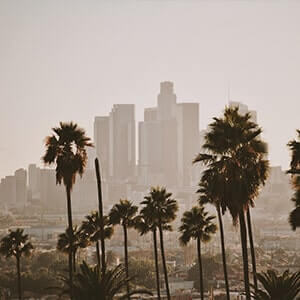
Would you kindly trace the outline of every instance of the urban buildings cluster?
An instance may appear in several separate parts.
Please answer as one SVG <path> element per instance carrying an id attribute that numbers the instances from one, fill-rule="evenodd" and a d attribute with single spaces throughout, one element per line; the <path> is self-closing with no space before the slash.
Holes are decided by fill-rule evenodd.
<path id="1" fill-rule="evenodd" d="M 195 193 L 200 177 L 202 167 L 198 165 L 193 165 L 192 162 L 201 147 L 205 130 L 199 131 L 199 102 L 178 103 L 172 82 L 166 81 L 160 83 L 160 89 L 157 99 L 157 106 L 144 109 L 144 121 L 139 122 L 136 131 L 135 108 L 134 104 L 114 104 L 108 116 L 96 116 L 94 120 L 94 148 L 88 148 L 88 155 L 89 159 L 87 169 L 82 179 L 77 179 L 72 196 L 73 210 L 84 213 L 95 208 L 97 204 L 97 196 L 94 166 L 94 158 L 99 157 L 103 182 L 103 193 L 106 211 L 121 198 L 127 198 L 138 204 L 147 192 L 150 186 L 162 185 L 167 187 L 178 201 L 180 210 L 184 211 L 194 205 L 197 198 Z M 18 169 L 13 176 L 7 176 L 1 179 L 0 188 L 0 208 L 9 209 L 16 207 L 21 208 L 29 205 L 36 206 L 42 206 L 45 212 L 63 213 L 65 209 L 65 194 L 64 187 L 56 185 L 55 170 L 42 168 L 32 164 L 26 169 Z M 252 120 L 256 122 L 256 112 L 248 110 L 247 106 L 238 102 L 229 102 L 229 106 L 238 106 L 241 113 L 251 112 Z M 269 178 L 281 178 L 288 188 L 288 179 L 282 170 L 277 168 L 272 168 L 270 173 L 280 174 Z"/>

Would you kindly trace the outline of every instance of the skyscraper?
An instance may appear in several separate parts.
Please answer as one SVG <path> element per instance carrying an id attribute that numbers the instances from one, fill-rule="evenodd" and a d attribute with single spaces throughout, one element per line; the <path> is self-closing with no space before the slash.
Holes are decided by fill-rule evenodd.
<path id="1" fill-rule="evenodd" d="M 193 166 L 192 162 L 195 157 L 200 150 L 199 131 L 199 103 L 181 103 L 177 105 L 177 154 L 178 176 L 178 184 L 181 186 L 191 186 L 193 173 L 192 175 Z"/>
<path id="2" fill-rule="evenodd" d="M 109 118 L 109 176 L 115 179 L 120 180 L 125 180 L 135 175 L 136 157 L 135 142 L 135 109 L 134 104 L 116 104 L 110 113 Z"/>
<path id="3" fill-rule="evenodd" d="M 240 114 L 243 114 L 250 113 L 251 117 L 251 121 L 255 122 L 256 124 L 257 120 L 257 112 L 253 110 L 252 111 L 248 109 L 248 106 L 240 102 L 233 101 L 229 101 L 229 107 L 233 108 L 234 107 L 238 107 L 239 109 Z"/>
<path id="4" fill-rule="evenodd" d="M 26 204 L 27 198 L 27 173 L 25 169 L 19 169 L 15 171 L 16 190 L 16 202 L 17 206 L 23 206 Z"/>
<path id="5" fill-rule="evenodd" d="M 173 186 L 190 186 L 192 181 L 192 161 L 199 150 L 199 107 L 198 103 L 183 103 L 177 104 L 176 96 L 172 82 L 167 81 L 160 84 L 160 92 L 157 98 L 157 108 L 147 108 L 144 112 L 144 121 L 139 123 L 139 173 L 144 182 L 151 185 L 159 183 L 164 185 Z"/>
<path id="6" fill-rule="evenodd" d="M 102 173 L 102 175 L 101 173 L 102 178 L 107 179 L 109 175 L 109 152 L 110 154 L 109 147 L 109 117 L 107 116 L 96 116 L 94 122 L 94 141 L 96 152 L 96 157 L 98 158 L 100 165 Z"/>

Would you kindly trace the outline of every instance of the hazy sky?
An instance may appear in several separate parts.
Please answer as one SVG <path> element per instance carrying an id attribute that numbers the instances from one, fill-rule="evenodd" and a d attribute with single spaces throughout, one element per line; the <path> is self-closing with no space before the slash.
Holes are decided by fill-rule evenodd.
<path id="1" fill-rule="evenodd" d="M 160 81 L 169 80 L 174 82 L 178 101 L 195 101 L 200 103 L 200 128 L 204 129 L 214 116 L 219 116 L 226 105 L 229 82 L 231 100 L 244 102 L 252 110 L 257 110 L 259 124 L 263 127 L 265 140 L 269 143 L 270 160 L 273 165 L 288 167 L 289 155 L 286 144 L 292 138 L 296 136 L 295 130 L 300 127 L 300 1 L 262 1 L 166 0 L 114 1 L 36 0 L 0 1 L 0 177 L 13 173 L 16 168 L 27 167 L 30 162 L 40 164 L 43 151 L 43 139 L 59 121 L 75 120 L 92 136 L 94 115 L 107 115 L 114 103 L 136 103 L 136 119 L 141 121 L 144 107 L 155 106 Z"/>

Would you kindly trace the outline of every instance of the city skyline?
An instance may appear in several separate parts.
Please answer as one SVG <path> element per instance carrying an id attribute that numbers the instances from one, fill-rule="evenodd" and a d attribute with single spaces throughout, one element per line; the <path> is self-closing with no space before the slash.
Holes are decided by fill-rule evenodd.
<path id="1" fill-rule="evenodd" d="M 167 80 L 174 82 L 177 95 L 181 102 L 195 101 L 200 103 L 200 129 L 205 129 L 214 116 L 220 116 L 229 99 L 247 104 L 249 109 L 258 111 L 258 123 L 263 129 L 263 137 L 269 145 L 269 157 L 272 165 L 280 165 L 287 170 L 290 158 L 286 143 L 294 137 L 299 124 L 298 115 L 300 99 L 299 83 L 300 73 L 300 41 L 299 36 L 300 22 L 298 15 L 300 4 L 294 1 L 260 1 L 255 3 L 230 1 L 163 1 L 135 1 L 89 2 L 88 6 L 78 1 L 67 1 L 63 4 L 59 1 L 49 1 L 43 4 L 36 1 L 19 2 L 11 1 L 0 1 L 1 22 L 0 33 L 2 44 L 0 52 L 0 97 L 1 109 L 0 113 L 1 139 L 6 142 L 0 145 L 0 177 L 11 174 L 17 169 L 33 163 L 39 164 L 43 151 L 43 141 L 50 129 L 61 121 L 74 121 L 87 130 L 87 134 L 92 138 L 93 118 L 97 115 L 107 115 L 114 103 L 131 103 L 136 105 L 136 121 L 142 121 L 144 108 L 155 105 L 159 82 Z"/>
<path id="2" fill-rule="evenodd" d="M 134 139 L 135 147 L 134 151 L 135 161 L 135 167 L 138 168 L 140 163 L 140 140 L 141 138 L 139 134 L 141 124 L 148 120 L 147 113 L 148 113 L 151 119 L 151 110 L 156 109 L 157 102 L 150 107 L 144 107 L 143 118 L 139 120 L 137 119 L 136 104 L 126 103 L 119 104 L 114 103 L 106 115 L 95 115 L 92 120 L 90 120 L 93 130 L 90 136 L 94 144 L 94 151 L 89 150 L 88 153 L 92 158 L 102 156 L 103 152 L 97 150 L 101 144 L 97 139 L 96 135 L 97 130 L 107 130 L 108 123 L 111 122 L 109 118 L 117 113 L 120 110 L 129 108 L 130 114 L 133 114 L 133 120 L 135 124 L 134 131 Z M 228 90 L 227 100 L 228 100 L 224 107 L 238 106 L 241 113 L 249 112 L 254 115 L 254 121 L 259 125 L 259 112 L 247 105 L 247 103 L 236 101 L 230 97 L 230 90 Z M 175 102 L 179 110 L 181 105 L 197 105 L 192 108 L 197 108 L 198 112 L 198 118 L 199 136 L 203 132 L 207 130 L 209 124 L 202 128 L 200 125 L 201 119 L 201 103 L 195 101 L 183 102 L 185 101 L 179 98 L 179 102 L 176 103 L 177 98 L 175 93 Z M 49 169 L 49 167 L 43 165 L 41 158 L 40 161 L 36 160 L 30 162 L 26 165 L 19 166 L 10 173 L 5 174 L 0 172 L 0 179 L 12 175 L 17 171 L 21 169 L 27 169 L 32 164 L 34 164 L 41 168 Z M 272 164 L 272 160 L 270 158 L 270 153 L 268 153 L 269 158 L 272 166 L 280 166 L 284 169 L 285 165 L 276 164 Z M 159 84 L 171 82 L 173 88 L 174 82 L 170 81 L 164 81 Z M 113 160 L 103 163 L 108 165 L 113 163 Z M 89 166 L 93 169 L 93 162 L 89 161 Z M 117 171 L 107 170 L 107 172 L 112 174 Z M 199 149 L 195 151 L 194 156 L 200 151 L 200 146 Z M 99 128 L 96 127 L 96 122 L 99 122 Z M 159 91 L 156 96 L 159 98 Z M 69 120 L 64 122 L 73 121 L 74 123 L 74 120 Z M 262 136 L 264 136 L 264 132 L 263 130 Z M 106 140 L 109 144 L 109 139 Z M 107 147 L 106 143 L 104 146 Z M 286 168 L 288 168 L 287 164 Z"/>

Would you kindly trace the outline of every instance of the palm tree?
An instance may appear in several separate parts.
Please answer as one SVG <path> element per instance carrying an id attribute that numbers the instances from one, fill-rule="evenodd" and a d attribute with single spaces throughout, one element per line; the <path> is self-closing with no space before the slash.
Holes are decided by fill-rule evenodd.
<path id="1" fill-rule="evenodd" d="M 17 268 L 17 276 L 18 288 L 19 300 L 23 300 L 22 294 L 21 271 L 20 261 L 22 256 L 30 256 L 31 252 L 32 252 L 33 248 L 32 244 L 28 241 L 29 238 L 27 234 L 23 234 L 24 230 L 19 228 L 14 231 L 10 231 L 10 233 L 1 240 L 0 249 L 0 253 L 8 258 L 13 256 L 16 258 Z"/>
<path id="2" fill-rule="evenodd" d="M 101 267 L 100 256 L 100 252 L 99 241 L 101 237 L 101 234 L 100 219 L 98 211 L 93 211 L 92 213 L 84 217 L 87 219 L 83 221 L 81 225 L 81 230 L 87 237 L 91 243 L 95 243 L 96 245 L 96 249 L 97 261 L 99 268 Z M 113 227 L 109 225 L 109 220 L 108 216 L 104 216 L 104 235 L 105 239 L 109 239 L 112 237 L 113 233 Z"/>
<path id="3" fill-rule="evenodd" d="M 67 254 L 72 257 L 72 264 L 74 274 L 76 271 L 76 254 L 79 248 L 85 248 L 88 246 L 89 242 L 87 235 L 82 231 L 76 227 L 75 226 L 71 232 L 68 226 L 66 229 L 64 233 L 59 234 L 57 244 L 57 250 Z"/>
<path id="4" fill-rule="evenodd" d="M 295 207 L 293 211 L 290 213 L 289 220 L 291 226 L 294 231 L 298 227 L 300 227 L 300 130 L 297 130 L 298 136 L 298 140 L 293 140 L 288 143 L 288 148 L 289 146 L 292 156 L 291 162 L 290 164 L 290 168 L 288 171 L 292 176 L 292 181 L 295 192 L 292 199 L 291 200 L 295 203 Z"/>
<path id="5" fill-rule="evenodd" d="M 71 204 L 71 192 L 76 179 L 76 174 L 83 175 L 87 161 L 87 156 L 86 147 L 93 146 L 89 137 L 86 136 L 84 129 L 78 127 L 77 123 L 69 122 L 65 123 L 60 121 L 59 127 L 52 128 L 54 133 L 51 135 L 46 137 L 45 142 L 46 151 L 42 159 L 45 164 L 48 165 L 56 164 L 56 183 L 59 184 L 63 183 L 66 189 L 67 199 L 68 226 L 69 228 L 70 234 L 73 234 L 72 211 Z M 69 274 L 70 280 L 72 283 L 73 271 L 73 263 L 71 251 L 69 254 Z"/>
<path id="6" fill-rule="evenodd" d="M 279 275 L 273 270 L 268 270 L 267 272 L 263 272 L 257 275 L 258 281 L 262 284 L 263 289 L 255 289 L 252 293 L 252 298 L 258 300 L 293 300 L 297 299 L 300 292 L 300 272 L 291 273 L 287 270 L 280 275 Z"/>
<path id="7" fill-rule="evenodd" d="M 121 295 L 123 289 L 131 279 L 127 277 L 124 267 L 121 264 L 112 269 L 107 271 L 103 274 L 99 269 L 98 265 L 94 267 L 89 267 L 84 261 L 80 266 L 80 272 L 75 275 L 73 287 L 75 300 L 110 300 L 117 299 L 121 300 L 128 296 L 127 294 Z M 151 291 L 145 290 L 135 290 L 131 291 L 130 295 L 143 294 L 152 295 Z M 71 287 L 69 279 L 64 279 L 64 280 L 68 287 L 63 293 L 70 293 Z"/>
<path id="8" fill-rule="evenodd" d="M 202 146 L 206 153 L 200 153 L 195 159 L 204 163 L 209 169 L 213 169 L 224 177 L 224 190 L 222 200 L 222 206 L 227 208 L 232 216 L 234 225 L 239 221 L 243 259 L 245 292 L 247 300 L 250 300 L 249 272 L 248 267 L 247 240 L 247 236 L 245 215 L 250 207 L 254 205 L 254 200 L 258 194 L 260 185 L 265 183 L 268 171 L 268 162 L 265 158 L 267 152 L 266 145 L 259 137 L 262 131 L 255 122 L 250 121 L 251 115 L 247 113 L 243 115 L 239 114 L 237 107 L 233 108 L 226 108 L 222 118 L 214 118 L 214 122 L 210 124 L 210 130 L 205 137 L 205 144 Z M 248 223 L 248 228 L 252 225 Z M 254 259 L 252 265 L 255 266 Z M 255 268 L 253 272 L 255 277 Z"/>
<path id="9" fill-rule="evenodd" d="M 164 187 L 151 187 L 149 195 L 144 197 L 144 201 L 141 204 L 146 206 L 152 213 L 152 219 L 159 232 L 161 253 L 164 273 L 167 296 L 168 300 L 171 300 L 168 279 L 167 269 L 165 256 L 163 234 L 163 232 L 167 227 L 169 231 L 173 228 L 168 224 L 174 220 L 175 220 L 178 207 L 176 200 L 171 199 L 172 193 L 168 193 Z"/>
<path id="10" fill-rule="evenodd" d="M 222 198 L 224 190 L 224 177 L 219 175 L 219 173 L 212 169 L 208 169 L 204 171 L 199 184 L 199 190 L 196 192 L 199 193 L 199 204 L 204 205 L 208 203 L 214 205 L 217 212 L 219 225 L 222 257 L 224 276 L 225 285 L 226 293 L 227 300 L 230 300 L 230 294 L 228 278 L 226 259 L 226 255 L 224 233 L 222 215 L 225 213 L 226 207 L 221 208 L 222 202 Z"/>
<path id="11" fill-rule="evenodd" d="M 139 216 L 137 216 L 135 224 L 135 228 L 139 231 L 140 235 L 142 236 L 150 232 L 152 232 L 153 241 L 154 253 L 155 268 L 156 276 L 156 280 L 157 296 L 158 300 L 159 300 L 161 299 L 160 290 L 159 265 L 158 262 L 157 240 L 157 226 L 156 221 L 153 217 L 153 215 L 152 210 L 150 206 L 146 206 L 141 209 Z M 170 226 L 166 224 L 164 226 L 164 230 L 170 230 Z"/>
<path id="12" fill-rule="evenodd" d="M 216 225 L 212 221 L 216 216 L 210 216 L 205 211 L 203 206 L 197 207 L 199 206 L 194 206 L 190 211 L 186 211 L 183 215 L 181 220 L 182 224 L 179 228 L 181 235 L 179 239 L 182 245 L 187 245 L 190 241 L 192 239 L 196 240 L 197 244 L 197 249 L 199 269 L 200 283 L 201 300 L 204 300 L 203 271 L 202 269 L 201 248 L 201 242 L 208 243 L 211 239 L 211 235 L 215 233 L 217 229 Z"/>
<path id="13" fill-rule="evenodd" d="M 129 279 L 128 255 L 128 246 L 127 229 L 130 228 L 134 227 L 135 223 L 135 216 L 138 210 L 138 207 L 133 205 L 132 202 L 131 202 L 126 199 L 122 200 L 122 198 L 119 203 L 115 204 L 112 208 L 109 214 L 110 224 L 115 225 L 119 224 L 123 227 L 124 239 L 124 246 L 125 266 L 126 274 Z M 130 300 L 130 296 L 129 281 L 127 283 L 127 291 L 128 299 Z"/>
<path id="14" fill-rule="evenodd" d="M 95 161 L 95 167 L 97 183 L 98 197 L 98 205 L 99 217 L 100 231 L 101 251 L 101 258 L 102 262 L 101 264 L 102 268 L 101 270 L 103 274 L 105 273 L 106 269 L 106 261 L 105 254 L 106 256 L 105 247 L 105 233 L 104 235 L 105 229 L 103 211 L 102 191 L 101 178 L 99 163 L 98 158 L 96 158 Z"/>

